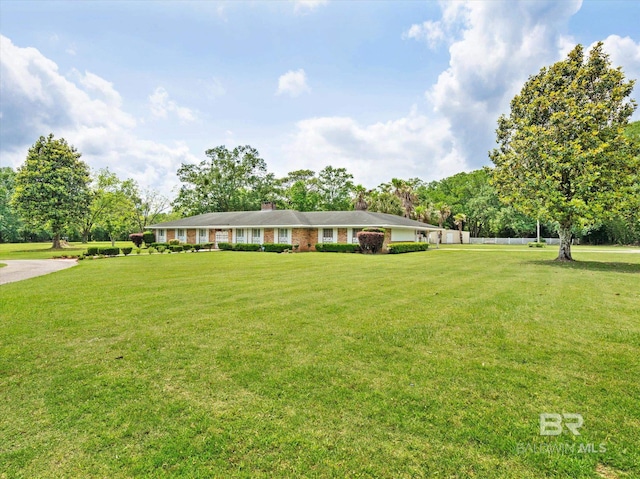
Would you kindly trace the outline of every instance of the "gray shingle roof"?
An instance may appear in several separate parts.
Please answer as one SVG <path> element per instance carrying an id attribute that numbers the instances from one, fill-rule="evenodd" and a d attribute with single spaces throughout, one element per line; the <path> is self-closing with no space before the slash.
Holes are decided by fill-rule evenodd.
<path id="1" fill-rule="evenodd" d="M 261 211 L 225 212 L 204 214 L 149 226 L 150 229 L 167 228 L 204 228 L 247 227 L 397 227 L 437 230 L 437 226 L 431 225 L 395 215 L 365 211 L 346 211 L 300 212 L 293 210 L 264 210 Z"/>

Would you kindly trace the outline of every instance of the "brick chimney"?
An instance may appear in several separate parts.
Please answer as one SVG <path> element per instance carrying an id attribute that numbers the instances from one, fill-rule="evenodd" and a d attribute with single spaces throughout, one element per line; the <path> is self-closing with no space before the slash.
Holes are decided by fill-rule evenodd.
<path id="1" fill-rule="evenodd" d="M 276 206 L 275 202 L 262 202 L 261 207 L 261 211 L 269 211 L 276 210 Z"/>

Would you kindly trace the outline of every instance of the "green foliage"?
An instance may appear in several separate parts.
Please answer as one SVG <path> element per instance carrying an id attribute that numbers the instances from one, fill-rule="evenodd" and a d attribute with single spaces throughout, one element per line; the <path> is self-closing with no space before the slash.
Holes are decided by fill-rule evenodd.
<path id="1" fill-rule="evenodd" d="M 369 232 L 380 233 L 384 234 L 386 231 L 386 229 L 385 228 L 377 227 L 366 227 L 361 230 L 364 232 Z"/>
<path id="2" fill-rule="evenodd" d="M 99 254 L 99 247 L 88 247 L 87 250 L 87 255 L 94 256 Z"/>
<path id="3" fill-rule="evenodd" d="M 176 239 L 173 239 L 168 242 L 169 247 L 170 246 L 175 245 L 179 245 L 180 243 L 180 241 Z"/>
<path id="4" fill-rule="evenodd" d="M 291 244 L 271 243 L 266 243 L 262 245 L 264 249 L 265 252 L 272 252 L 281 253 L 285 251 L 289 251 L 293 250 L 293 246 Z"/>
<path id="5" fill-rule="evenodd" d="M 360 248 L 363 253 L 369 253 L 373 254 L 377 253 L 382 250 L 383 245 L 385 236 L 384 232 L 378 231 L 370 231 L 376 229 L 372 228 L 369 228 L 368 231 L 361 231 L 357 233 L 357 239 L 358 239 Z"/>
<path id="6" fill-rule="evenodd" d="M 240 243 L 233 245 L 233 251 L 260 251 L 262 247 L 261 246 L 260 244 L 243 243 Z"/>
<path id="7" fill-rule="evenodd" d="M 175 244 L 171 244 L 169 247 L 169 251 L 174 252 L 182 252 L 184 249 L 183 245 Z"/>
<path id="8" fill-rule="evenodd" d="M 197 244 L 193 246 L 193 250 L 194 248 L 195 252 L 198 252 L 201 248 L 202 250 L 203 245 L 199 244 Z"/>
<path id="9" fill-rule="evenodd" d="M 319 172 L 317 182 L 319 197 L 319 209 L 326 211 L 337 211 L 348 210 L 352 208 L 352 203 L 351 196 L 355 189 L 355 187 L 352 181 L 353 177 L 345 168 L 335 168 L 328 166 Z"/>
<path id="10" fill-rule="evenodd" d="M 155 247 L 151 246 L 147 249 L 148 254 L 152 254 L 157 252 L 155 251 L 158 251 Z"/>
<path id="11" fill-rule="evenodd" d="M 218 249 L 222 250 L 229 251 L 233 250 L 233 244 L 226 242 L 219 242 L 218 245 Z"/>
<path id="12" fill-rule="evenodd" d="M 368 203 L 368 211 L 377 212 L 397 215 L 401 217 L 403 213 L 402 202 L 397 196 L 390 192 L 384 191 L 381 192 L 377 191 L 370 192 L 370 197 Z"/>
<path id="13" fill-rule="evenodd" d="M 203 161 L 198 165 L 188 163 L 181 166 L 177 173 L 180 180 L 183 184 L 173 206 L 187 215 L 194 215 L 208 212 L 225 211 L 243 211 L 259 209 L 261 203 L 273 186 L 274 179 L 272 174 L 267 174 L 266 164 L 259 154 L 257 150 L 247 145 L 237 147 L 230 151 L 224 145 L 205 151 L 208 159 Z"/>
<path id="14" fill-rule="evenodd" d="M 214 247 L 214 243 L 206 243 L 202 245 L 202 248 L 207 248 L 210 252 L 213 247 Z"/>
<path id="15" fill-rule="evenodd" d="M 127 256 L 132 252 L 133 248 L 131 247 L 125 247 L 121 249 L 123 255 L 126 256 Z"/>
<path id="16" fill-rule="evenodd" d="M 116 256 L 120 254 L 120 248 L 116 247 L 110 247 L 106 248 L 100 248 L 98 249 L 98 253 L 99 255 L 110 256 Z"/>
<path id="17" fill-rule="evenodd" d="M 528 243 L 528 247 L 533 248 L 533 247 L 540 248 L 545 247 L 545 242 L 541 241 L 539 242 L 530 242 Z"/>
<path id="18" fill-rule="evenodd" d="M 90 204 L 90 198 L 88 186 L 90 179 L 88 166 L 80 160 L 81 154 L 62 138 L 56 141 L 51 133 L 48 137 L 41 136 L 29 150 L 25 163 L 19 168 L 15 178 L 15 187 L 12 203 L 19 215 L 31 226 L 50 228 L 54 236 L 53 247 L 60 247 L 59 240 L 64 230 L 79 222 Z"/>
<path id="19" fill-rule="evenodd" d="M 585 61 L 582 46 L 578 45 L 569 54 L 567 59 L 542 70 L 527 81 L 522 90 L 512 101 L 510 115 L 500 117 L 497 132 L 498 147 L 489 154 L 496 167 L 492 173 L 492 182 L 496 187 L 501 198 L 526 215 L 558 223 L 561 242 L 558 260 L 571 260 L 570 243 L 572 227 L 595 223 L 598 219 L 609 218 L 627 207 L 637 192 L 640 167 L 637 145 L 623 134 L 636 105 L 629 97 L 633 87 L 633 81 L 626 82 L 622 70 L 611 68 L 608 56 L 602 52 L 602 43 L 597 43 Z"/>
<path id="20" fill-rule="evenodd" d="M 396 254 L 414 252 L 424 251 L 428 250 L 429 244 L 427 243 L 405 242 L 398 243 L 390 243 L 388 246 L 388 250 L 390 254 Z"/>
<path id="21" fill-rule="evenodd" d="M 188 244 L 189 243 L 182 245 L 184 251 L 188 251 L 192 250 L 194 245 Z"/>
<path id="22" fill-rule="evenodd" d="M 360 252 L 360 248 L 358 244 L 344 243 L 319 243 L 315 245 L 315 250 L 319 252 L 327 252 L 350 253 L 355 253 Z"/>
<path id="23" fill-rule="evenodd" d="M 162 245 L 158 245 L 157 248 L 158 253 L 162 254 L 163 253 L 166 251 L 169 246 Z"/>
<path id="24" fill-rule="evenodd" d="M 155 233 L 152 231 L 144 231 L 146 232 L 142 233 L 142 238 L 145 244 L 148 246 L 152 243 L 155 242 Z"/>
<path id="25" fill-rule="evenodd" d="M 0 243 L 15 242 L 20 241 L 20 231 L 23 226 L 16 211 L 11 204 L 11 199 L 14 193 L 15 187 L 15 178 L 16 174 L 12 168 L 8 167 L 0 167 Z"/>

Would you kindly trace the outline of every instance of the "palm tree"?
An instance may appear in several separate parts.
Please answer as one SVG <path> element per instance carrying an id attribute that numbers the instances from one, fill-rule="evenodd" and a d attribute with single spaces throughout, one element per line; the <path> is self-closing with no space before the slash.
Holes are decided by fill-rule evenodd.
<path id="1" fill-rule="evenodd" d="M 417 198 L 413 190 L 413 185 L 405 180 L 394 178 L 390 181 L 393 188 L 393 193 L 401 200 L 404 213 L 403 217 L 409 218 L 411 217 L 414 209 L 414 203 L 416 202 Z"/>
<path id="2" fill-rule="evenodd" d="M 450 206 L 445 203 L 441 202 L 436 205 L 436 214 L 438 222 L 439 227 L 442 228 L 444 223 L 448 218 L 451 214 L 451 210 Z M 439 242 L 443 241 L 442 240 L 442 231 L 439 231 L 438 235 L 439 237 Z"/>
<path id="3" fill-rule="evenodd" d="M 359 210 L 366 211 L 369 205 L 367 201 L 367 196 L 369 193 L 364 186 L 358 184 L 355 188 L 355 196 L 353 200 L 355 210 Z"/>
<path id="4" fill-rule="evenodd" d="M 466 215 L 462 213 L 459 213 L 454 216 L 454 224 L 458 227 L 460 240 L 460 244 L 464 243 L 463 242 L 463 234 L 462 232 L 463 224 L 466 220 L 467 219 Z"/>

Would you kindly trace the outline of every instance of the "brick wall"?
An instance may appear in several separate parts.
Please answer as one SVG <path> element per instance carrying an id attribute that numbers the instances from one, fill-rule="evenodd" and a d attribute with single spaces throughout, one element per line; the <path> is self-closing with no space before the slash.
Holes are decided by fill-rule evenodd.
<path id="1" fill-rule="evenodd" d="M 306 228 L 294 228 L 292 231 L 292 245 L 299 245 L 298 251 L 304 252 L 309 251 L 315 251 L 315 243 L 317 242 L 315 239 L 316 234 L 314 229 Z"/>
<path id="2" fill-rule="evenodd" d="M 211 243 L 215 243 L 215 236 L 216 230 L 214 229 L 210 229 L 209 232 L 209 237 L 208 242 Z"/>
<path id="3" fill-rule="evenodd" d="M 187 229 L 186 234 L 186 243 L 189 244 L 196 244 L 196 230 L 194 229 Z"/>
<path id="4" fill-rule="evenodd" d="M 175 237 L 176 230 L 174 229 L 167 229 L 167 242 L 168 242 L 175 239 L 176 235 Z"/>
<path id="5" fill-rule="evenodd" d="M 338 228 L 337 235 L 338 236 L 337 241 L 339 243 L 347 243 L 347 229 L 345 228 Z"/>
<path id="6" fill-rule="evenodd" d="M 274 243 L 274 229 L 272 228 L 265 228 L 264 231 L 264 243 Z"/>

